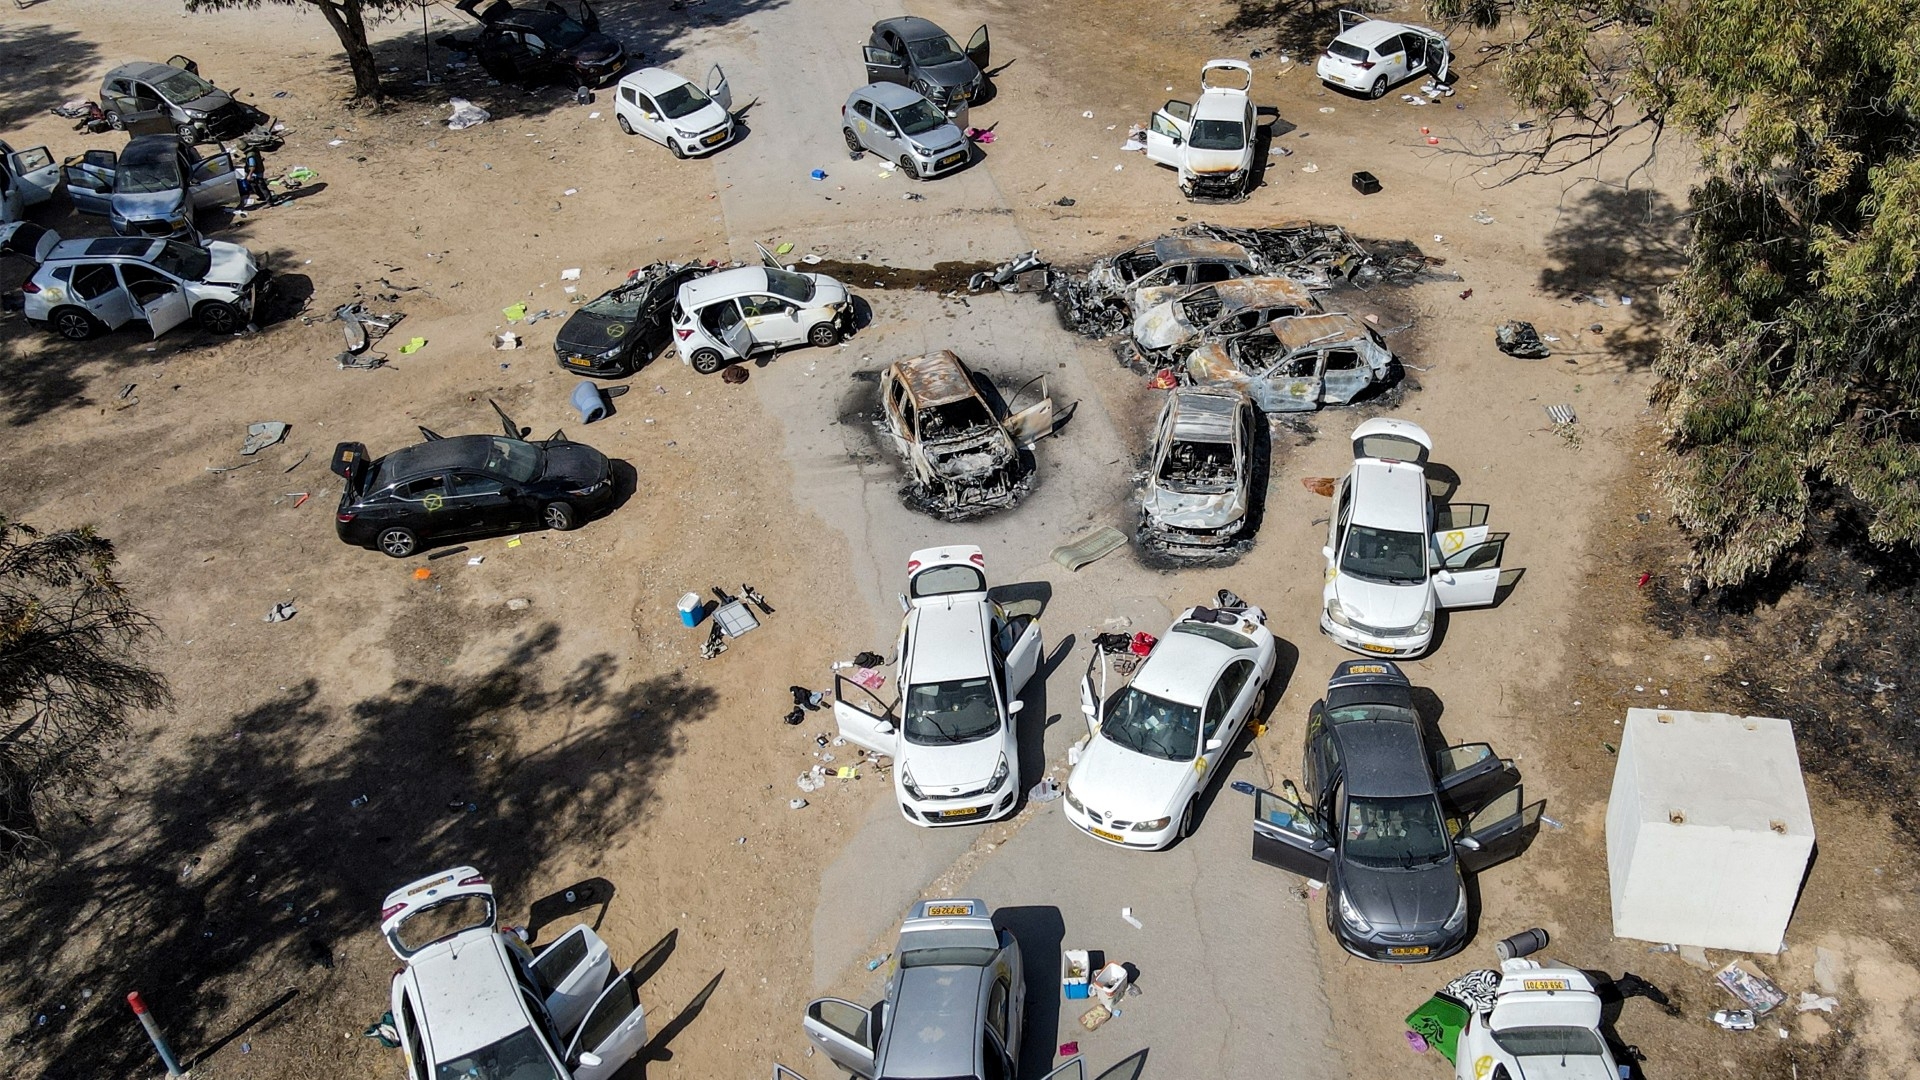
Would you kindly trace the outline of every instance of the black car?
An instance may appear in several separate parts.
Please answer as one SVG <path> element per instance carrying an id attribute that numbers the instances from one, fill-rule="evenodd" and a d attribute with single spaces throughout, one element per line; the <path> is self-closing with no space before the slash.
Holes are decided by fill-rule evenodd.
<path id="1" fill-rule="evenodd" d="M 863 54 L 870 83 L 891 82 L 909 86 L 952 115 L 980 98 L 986 88 L 985 70 L 990 62 L 990 45 L 987 27 L 983 24 L 974 33 L 964 51 L 946 31 L 927 19 L 902 15 L 875 24 Z"/>
<path id="2" fill-rule="evenodd" d="M 1471 938 L 1464 872 L 1477 872 L 1521 853 L 1536 832 L 1545 802 L 1527 805 L 1511 763 L 1500 759 L 1487 744 L 1466 744 L 1432 752 L 1406 676 L 1392 662 L 1357 660 L 1337 665 L 1324 698 L 1310 710 L 1303 777 L 1313 796 L 1309 804 L 1287 781 L 1288 796 L 1255 789 L 1253 859 L 1327 883 L 1327 922 L 1343 949 L 1364 958 L 1395 963 L 1436 961 L 1457 953 Z"/>
<path id="3" fill-rule="evenodd" d="M 553 346 L 561 368 L 587 375 L 619 378 L 631 375 L 663 349 L 669 340 L 671 311 L 681 285 L 711 271 L 707 266 L 657 262 L 632 273 L 627 281 L 578 308 L 561 328 Z"/>
<path id="4" fill-rule="evenodd" d="M 538 443 L 521 438 L 515 425 L 502 414 L 505 435 L 470 435 L 447 438 L 421 427 L 427 441 L 372 460 L 361 443 L 339 443 L 335 449 L 331 469 L 346 480 L 337 515 L 337 533 L 343 541 L 405 559 L 435 541 L 509 532 L 537 526 L 568 531 L 612 503 L 614 487 L 608 458 L 593 448 L 567 440 L 561 432 Z"/>
<path id="5" fill-rule="evenodd" d="M 456 8 L 477 18 L 483 25 L 473 53 L 484 70 L 498 80 L 523 85 L 556 81 L 570 86 L 601 86 L 618 77 L 628 63 L 623 44 L 600 31 L 597 16 L 586 0 L 579 0 L 573 12 L 551 0 L 542 8 L 516 7 L 506 0 L 496 0 L 476 12 L 483 0 L 460 0 Z"/>

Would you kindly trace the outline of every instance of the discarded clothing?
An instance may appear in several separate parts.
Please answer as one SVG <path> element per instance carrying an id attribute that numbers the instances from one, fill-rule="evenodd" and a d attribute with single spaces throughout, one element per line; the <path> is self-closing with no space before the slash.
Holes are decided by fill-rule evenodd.
<path id="1" fill-rule="evenodd" d="M 1533 325 L 1526 321 L 1511 320 L 1498 325 L 1495 336 L 1496 344 L 1500 351 L 1516 358 L 1531 359 L 1542 359 L 1550 356 L 1550 350 Z"/>

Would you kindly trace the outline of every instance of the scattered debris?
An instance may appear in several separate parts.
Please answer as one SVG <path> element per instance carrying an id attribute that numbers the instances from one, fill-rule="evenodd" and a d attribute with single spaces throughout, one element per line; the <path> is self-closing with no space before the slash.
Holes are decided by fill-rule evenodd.
<path id="1" fill-rule="evenodd" d="M 490 121 L 491 114 L 462 97 L 454 97 L 448 102 L 452 112 L 446 123 L 448 128 L 454 130 L 462 130 Z"/>
<path id="2" fill-rule="evenodd" d="M 507 609 L 515 611 L 526 610 L 530 605 L 530 600 L 523 598 L 510 598 L 506 603 Z"/>
<path id="3" fill-rule="evenodd" d="M 1715 980 L 1736 997 L 1749 1006 L 1755 1015 L 1763 1015 L 1786 1001 L 1786 994 L 1766 976 L 1755 971 L 1749 971 L 1741 966 L 1741 961 L 1736 959 L 1730 962 L 1715 974 Z"/>
<path id="4" fill-rule="evenodd" d="M 1740 1031 L 1753 1030 L 1756 1026 L 1756 1016 L 1752 1010 L 1723 1010 L 1715 1011 L 1712 1017 L 1714 1023 L 1729 1031 Z"/>
<path id="5" fill-rule="evenodd" d="M 1545 410 L 1551 422 L 1557 426 L 1571 425 L 1575 423 L 1577 418 L 1570 404 L 1558 404 L 1546 406 Z"/>
<path id="6" fill-rule="evenodd" d="M 1125 546 L 1127 542 L 1125 535 L 1111 526 L 1102 526 L 1083 536 L 1053 549 L 1051 557 L 1054 562 L 1071 571 L 1075 571 Z"/>
<path id="7" fill-rule="evenodd" d="M 267 623 L 277 623 L 291 620 L 298 613 L 292 601 L 275 603 L 263 619 Z"/>
<path id="8" fill-rule="evenodd" d="M 1499 325 L 1495 334 L 1496 346 L 1504 353 L 1517 358 L 1528 359 L 1543 359 L 1550 356 L 1550 350 L 1533 325 L 1526 321 L 1510 320 Z"/>
<path id="9" fill-rule="evenodd" d="M 1143 929 L 1143 923 L 1133 915 L 1132 910 L 1129 906 L 1121 909 L 1120 914 L 1121 918 L 1131 926 L 1136 929 Z"/>
<path id="10" fill-rule="evenodd" d="M 289 425 L 283 422 L 256 422 L 248 425 L 248 435 L 240 452 L 244 456 L 251 456 L 282 441 L 289 430 Z"/>
<path id="11" fill-rule="evenodd" d="M 1839 1006 L 1838 998 L 1831 996 L 1824 996 L 1811 991 L 1801 991 L 1796 1007 L 1797 1011 L 1803 1013 L 1816 1010 L 1830 1014 Z"/>

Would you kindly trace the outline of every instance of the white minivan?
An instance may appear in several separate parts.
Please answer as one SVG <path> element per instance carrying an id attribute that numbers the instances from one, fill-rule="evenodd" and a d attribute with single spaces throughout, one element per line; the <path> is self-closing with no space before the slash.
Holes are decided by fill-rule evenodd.
<path id="1" fill-rule="evenodd" d="M 784 268 L 763 248 L 763 265 L 738 267 L 689 281 L 680 287 L 672 316 L 674 344 L 682 360 L 704 375 L 741 360 L 804 343 L 823 348 L 835 345 L 852 327 L 851 295 L 844 285 L 825 275 L 798 273 Z"/>

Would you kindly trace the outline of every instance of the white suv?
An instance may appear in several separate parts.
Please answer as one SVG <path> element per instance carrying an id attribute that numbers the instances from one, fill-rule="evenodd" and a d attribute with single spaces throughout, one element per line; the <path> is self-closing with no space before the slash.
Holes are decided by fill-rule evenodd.
<path id="1" fill-rule="evenodd" d="M 252 323 L 267 278 L 252 254 L 242 246 L 213 240 L 203 247 L 149 237 L 106 237 L 63 241 L 58 234 L 28 222 L 0 226 L 0 254 L 20 254 L 39 264 L 23 288 L 25 317 L 77 342 L 136 320 L 145 320 L 155 338 L 192 318 L 208 332 L 222 335 L 238 332 Z"/>
<path id="2" fill-rule="evenodd" d="M 1189 199 L 1213 201 L 1240 200 L 1248 195 L 1254 153 L 1256 114 L 1249 95 L 1253 80 L 1250 64 L 1236 59 L 1209 60 L 1201 72 L 1201 92 L 1196 102 L 1170 100 L 1152 116 L 1145 140 L 1148 159 L 1177 170 L 1182 191 Z"/>
<path id="3" fill-rule="evenodd" d="M 1013 812 L 1019 780 L 1018 743 L 1015 718 L 1024 705 L 1018 696 L 1036 672 L 1042 649 L 1041 630 L 1032 615 L 1012 615 L 990 599 L 980 548 L 958 545 L 915 551 L 908 560 L 908 593 L 901 598 L 906 614 L 897 647 L 900 697 L 886 705 L 843 676 L 836 681 L 835 720 L 848 742 L 893 758 L 896 795 L 903 816 L 915 825 L 930 826 L 992 820 Z"/>
<path id="4" fill-rule="evenodd" d="M 604 1080 L 619 1071 L 647 1042 L 645 1018 L 631 969 L 615 976 L 608 948 L 586 925 L 575 926 L 535 955 L 513 931 L 498 926 L 492 886 L 473 867 L 457 867 L 397 889 L 382 904 L 381 931 L 403 965 L 391 982 L 391 1012 L 410 1080 L 475 1077 L 521 1080 Z"/>

